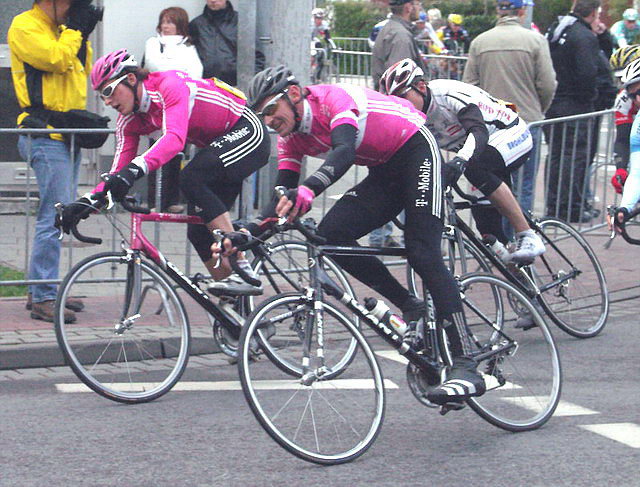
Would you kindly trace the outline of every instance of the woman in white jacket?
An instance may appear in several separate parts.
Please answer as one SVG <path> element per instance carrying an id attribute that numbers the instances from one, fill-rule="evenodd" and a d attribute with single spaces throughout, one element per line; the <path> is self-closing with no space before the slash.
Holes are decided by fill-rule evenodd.
<path id="1" fill-rule="evenodd" d="M 146 41 L 143 64 L 145 68 L 152 72 L 156 71 L 177 70 L 185 71 L 191 78 L 202 78 L 203 68 L 195 47 L 191 42 L 188 32 L 189 21 L 187 12 L 178 6 L 164 9 L 160 14 L 157 29 L 158 34 Z"/>
<path id="2" fill-rule="evenodd" d="M 184 71 L 192 78 L 201 78 L 203 73 L 203 67 L 195 47 L 191 42 L 188 32 L 189 19 L 186 11 L 179 7 L 171 7 L 165 9 L 160 13 L 156 36 L 149 38 L 146 42 L 143 62 L 143 66 L 150 71 L 156 71 L 179 70 Z M 156 206 L 159 211 L 165 211 L 178 214 L 184 210 L 184 206 L 179 204 L 179 194 L 178 183 L 181 160 L 178 156 L 162 167 L 161 204 L 158 208 L 155 203 L 156 183 L 156 176 L 148 178 L 148 200 L 150 206 Z"/>

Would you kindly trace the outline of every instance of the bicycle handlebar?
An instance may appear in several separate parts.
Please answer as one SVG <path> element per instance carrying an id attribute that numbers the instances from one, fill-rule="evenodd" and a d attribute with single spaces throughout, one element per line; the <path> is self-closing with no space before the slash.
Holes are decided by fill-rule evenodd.
<path id="1" fill-rule="evenodd" d="M 620 234 L 627 243 L 634 245 L 640 245 L 640 239 L 636 239 L 628 235 L 626 228 L 626 222 L 639 214 L 640 214 L 640 207 L 636 208 L 628 214 L 626 221 L 619 223 L 616 219 L 616 215 L 615 213 L 617 209 L 609 205 L 608 210 L 609 216 L 612 222 L 612 224 L 620 230 Z"/>
<path id="2" fill-rule="evenodd" d="M 302 222 L 299 217 L 296 217 L 291 224 L 293 227 L 301 233 L 312 243 L 320 245 L 324 244 L 328 241 L 323 237 L 316 234 L 314 229 Z M 277 186 L 273 189 L 278 197 L 286 196 L 287 189 L 283 186 Z M 281 220 L 283 225 L 286 221 L 286 217 L 282 217 Z"/>

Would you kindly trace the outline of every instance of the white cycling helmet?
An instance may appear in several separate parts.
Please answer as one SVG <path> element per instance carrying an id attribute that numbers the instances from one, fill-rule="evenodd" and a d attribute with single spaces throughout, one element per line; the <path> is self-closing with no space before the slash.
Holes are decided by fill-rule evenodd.
<path id="1" fill-rule="evenodd" d="M 390 66 L 381 76 L 379 84 L 379 91 L 384 94 L 400 96 L 404 94 L 411 88 L 413 84 L 424 78 L 424 72 L 413 60 L 406 58 Z"/>
<path id="2" fill-rule="evenodd" d="M 621 81 L 624 89 L 633 84 L 640 82 L 640 59 L 637 59 L 628 65 L 624 70 L 621 77 Z"/>
<path id="3" fill-rule="evenodd" d="M 313 17 L 315 17 L 324 18 L 325 14 L 324 10 L 321 8 L 314 8 L 311 13 Z"/>

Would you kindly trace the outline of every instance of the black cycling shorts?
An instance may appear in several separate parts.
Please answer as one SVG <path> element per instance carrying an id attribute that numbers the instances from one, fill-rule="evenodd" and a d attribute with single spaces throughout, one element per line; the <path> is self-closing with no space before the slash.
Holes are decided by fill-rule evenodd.
<path id="1" fill-rule="evenodd" d="M 529 157 L 530 151 L 525 154 L 507 166 L 505 164 L 502 155 L 493 147 L 488 145 L 484 151 L 478 156 L 471 159 L 464 173 L 469 182 L 486 196 L 492 194 L 500 185 L 503 182 L 511 188 L 511 173 L 518 169 Z"/>
<path id="2" fill-rule="evenodd" d="M 270 138 L 264 124 L 249 108 L 245 108 L 241 117 L 227 133 L 214 139 L 209 146 L 200 150 L 180 173 L 180 187 L 188 201 L 188 214 L 200 216 L 206 223 L 230 210 L 241 190 L 243 180 L 258 170 L 267 163 L 270 153 Z M 210 247 L 213 243 L 211 232 L 203 225 L 188 225 L 188 237 L 203 261 L 211 259 Z"/>

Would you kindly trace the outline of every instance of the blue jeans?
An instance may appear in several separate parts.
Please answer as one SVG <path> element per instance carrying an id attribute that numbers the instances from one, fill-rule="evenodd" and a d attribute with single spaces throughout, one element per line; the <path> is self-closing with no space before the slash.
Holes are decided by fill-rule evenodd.
<path id="1" fill-rule="evenodd" d="M 80 161 L 80 148 L 76 149 L 73 163 L 70 148 L 65 142 L 44 138 L 31 138 L 31 150 L 29 154 L 29 138 L 25 136 L 20 136 L 18 142 L 18 149 L 24 160 L 29 162 L 35 174 L 39 188 L 40 200 L 31 255 L 28 278 L 36 280 L 51 280 L 58 279 L 61 244 L 58 239 L 59 231 L 54 227 L 55 213 L 54 205 L 58 202 L 68 203 L 74 200 L 77 186 Z M 33 299 L 35 303 L 56 299 L 57 288 L 56 284 L 39 284 L 30 286 Z"/>

